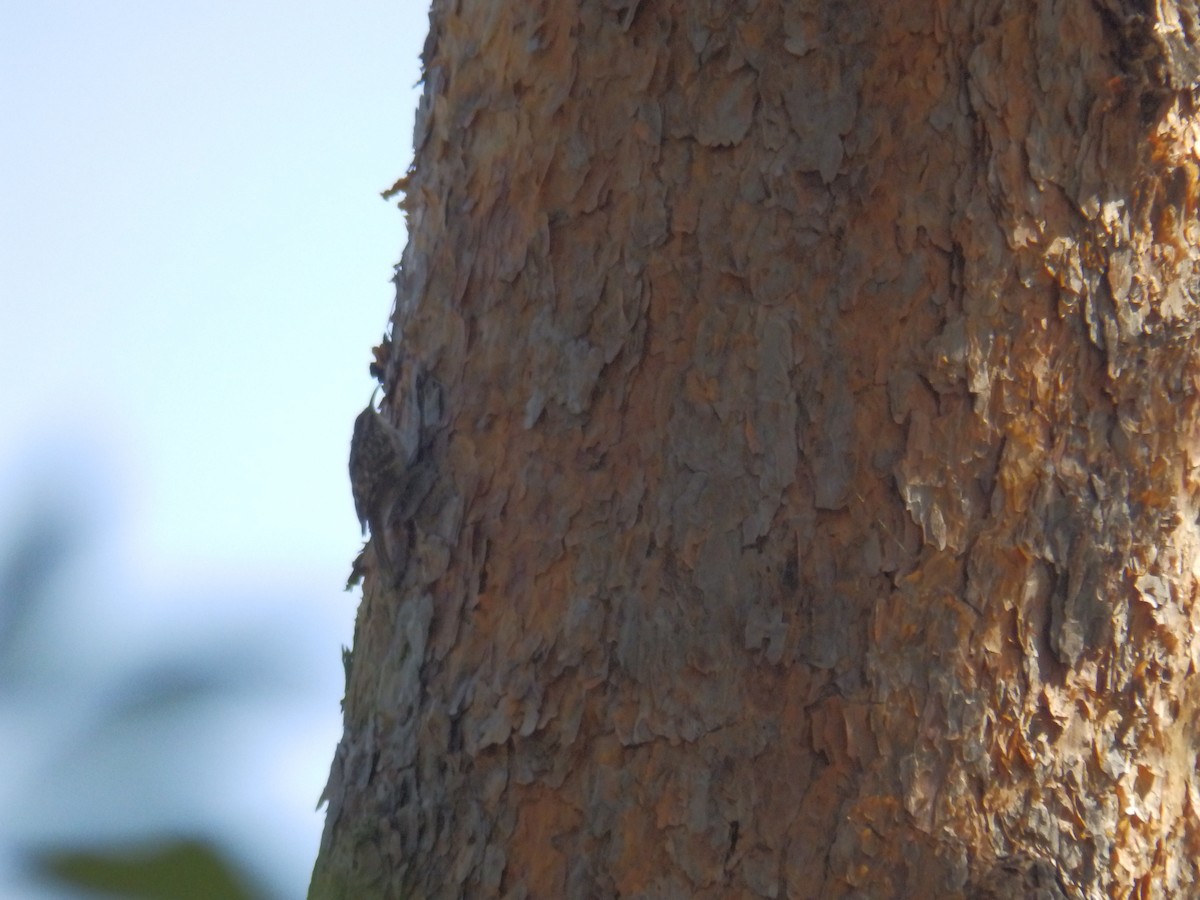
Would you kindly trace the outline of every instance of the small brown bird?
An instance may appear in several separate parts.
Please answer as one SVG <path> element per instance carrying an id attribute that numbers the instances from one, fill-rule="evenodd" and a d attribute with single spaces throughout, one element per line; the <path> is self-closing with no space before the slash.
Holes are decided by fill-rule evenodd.
<path id="1" fill-rule="evenodd" d="M 399 434 L 374 407 L 375 392 L 370 402 L 355 421 L 349 456 L 349 473 L 355 510 L 364 536 L 369 526 L 380 564 L 384 569 L 388 567 L 386 520 L 395 498 L 404 493 L 407 466 L 403 453 Z"/>

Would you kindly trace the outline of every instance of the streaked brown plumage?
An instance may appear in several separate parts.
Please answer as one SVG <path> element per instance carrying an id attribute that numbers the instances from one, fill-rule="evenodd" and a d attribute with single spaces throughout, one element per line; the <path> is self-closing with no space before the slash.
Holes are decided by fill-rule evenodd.
<path id="1" fill-rule="evenodd" d="M 364 536 L 369 526 L 373 543 L 382 567 L 388 568 L 387 551 L 386 519 L 393 504 L 392 499 L 402 493 L 406 479 L 406 465 L 402 454 L 399 434 L 374 407 L 374 393 L 371 401 L 356 419 L 349 454 L 349 473 L 355 510 Z"/>

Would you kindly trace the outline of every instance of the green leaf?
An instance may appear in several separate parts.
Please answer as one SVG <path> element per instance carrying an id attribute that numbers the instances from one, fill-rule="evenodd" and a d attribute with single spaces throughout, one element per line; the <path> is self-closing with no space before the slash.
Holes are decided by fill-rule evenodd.
<path id="1" fill-rule="evenodd" d="M 35 867 L 46 878 L 90 892 L 96 896 L 117 896 L 134 900 L 261 900 L 265 893 L 251 887 L 249 880 L 212 844 L 199 839 L 179 839 L 173 841 L 93 850 L 57 849 L 36 854 L 34 861 Z"/>

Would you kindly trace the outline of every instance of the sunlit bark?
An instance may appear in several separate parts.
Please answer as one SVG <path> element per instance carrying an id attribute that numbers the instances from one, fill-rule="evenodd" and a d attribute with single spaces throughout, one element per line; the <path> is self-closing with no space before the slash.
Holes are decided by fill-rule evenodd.
<path id="1" fill-rule="evenodd" d="M 412 234 L 399 277 L 384 410 L 412 449 L 419 496 L 387 521 L 388 554 L 366 554 L 364 592 L 313 897 L 1193 897 L 1198 841 L 1196 629 L 1197 169 L 1193 5 L 1158 4 L 1157 20 L 1122 3 L 989 2 L 923 3 L 437 0 L 406 207 Z"/>

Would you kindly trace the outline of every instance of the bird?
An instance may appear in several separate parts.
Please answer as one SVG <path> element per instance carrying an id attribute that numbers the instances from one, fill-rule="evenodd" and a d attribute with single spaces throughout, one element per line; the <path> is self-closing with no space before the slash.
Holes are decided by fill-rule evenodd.
<path id="1" fill-rule="evenodd" d="M 403 493 L 407 482 L 407 466 L 399 433 L 375 408 L 376 389 L 367 405 L 355 420 L 349 455 L 349 474 L 354 505 L 362 533 L 365 537 L 369 529 L 382 564 L 386 569 L 386 528 L 388 515 L 394 499 Z"/>

